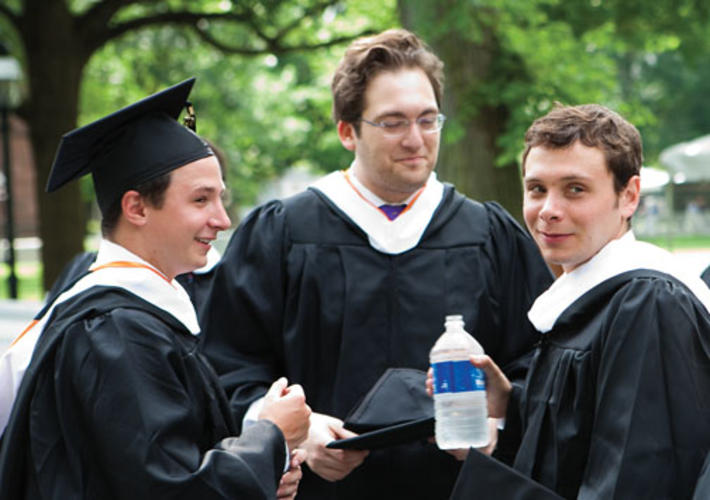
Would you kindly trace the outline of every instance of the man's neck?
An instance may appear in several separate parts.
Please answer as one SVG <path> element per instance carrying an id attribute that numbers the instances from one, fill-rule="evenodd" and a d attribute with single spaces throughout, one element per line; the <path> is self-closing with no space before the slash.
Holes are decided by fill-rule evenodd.
<path id="1" fill-rule="evenodd" d="M 128 230 L 124 231 L 117 229 L 110 235 L 105 237 L 105 239 L 116 245 L 120 246 L 154 268 L 166 277 L 171 282 L 175 277 L 175 273 L 166 273 L 151 257 L 150 247 L 145 242 L 141 233 L 137 231 Z"/>
<path id="2" fill-rule="evenodd" d="M 350 168 L 350 172 L 356 187 L 369 201 L 378 206 L 384 204 L 405 204 L 409 202 L 412 197 L 417 191 L 409 193 L 405 193 L 393 191 L 385 191 L 375 188 L 365 180 L 363 180 L 362 174 L 358 173 L 358 169 L 356 164 L 352 164 L 354 165 Z"/>

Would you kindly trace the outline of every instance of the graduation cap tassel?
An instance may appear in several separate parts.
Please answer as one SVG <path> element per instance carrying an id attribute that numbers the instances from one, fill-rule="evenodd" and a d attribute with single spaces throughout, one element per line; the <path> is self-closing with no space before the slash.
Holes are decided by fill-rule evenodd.
<path id="1" fill-rule="evenodd" d="M 196 132 L 196 117 L 192 103 L 190 101 L 186 101 L 185 106 L 187 114 L 184 118 L 184 125 L 190 129 L 194 132 Z"/>

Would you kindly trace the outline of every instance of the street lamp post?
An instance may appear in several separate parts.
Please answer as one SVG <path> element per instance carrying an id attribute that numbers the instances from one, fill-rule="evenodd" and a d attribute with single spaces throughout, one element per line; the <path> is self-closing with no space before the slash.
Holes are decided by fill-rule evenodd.
<path id="1" fill-rule="evenodd" d="M 9 296 L 13 299 L 17 299 L 18 295 L 17 288 L 18 282 L 15 267 L 13 201 L 12 192 L 13 188 L 10 158 L 9 122 L 8 118 L 9 112 L 15 103 L 17 91 L 16 86 L 21 74 L 17 60 L 10 56 L 6 48 L 0 44 L 0 124 L 2 139 L 3 161 L 3 169 L 5 184 L 6 218 L 6 225 L 7 253 L 6 259 L 9 269 L 8 285 L 9 289 Z"/>

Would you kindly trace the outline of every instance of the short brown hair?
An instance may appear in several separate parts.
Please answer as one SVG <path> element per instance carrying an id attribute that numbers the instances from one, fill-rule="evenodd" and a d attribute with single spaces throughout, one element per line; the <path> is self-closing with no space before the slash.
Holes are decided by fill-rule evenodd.
<path id="1" fill-rule="evenodd" d="M 159 209 L 161 208 L 165 200 L 165 194 L 170 184 L 172 171 L 166 173 L 138 185 L 133 189 L 153 207 Z M 101 227 L 102 233 L 104 237 L 110 236 L 114 231 L 122 213 L 122 196 L 108 207 L 107 213 L 102 214 Z"/>
<path id="2" fill-rule="evenodd" d="M 525 147 L 522 162 L 524 172 L 526 159 L 533 146 L 553 149 L 569 147 L 579 140 L 583 145 L 601 149 L 605 155 L 607 166 L 613 175 L 615 192 L 620 193 L 632 176 L 639 175 L 643 160 L 642 143 L 640 134 L 634 126 L 616 113 L 601 105 L 593 104 L 574 106 L 564 106 L 558 103 L 556 107 L 546 115 L 536 120 L 525 133 Z"/>
<path id="3" fill-rule="evenodd" d="M 364 106 L 364 94 L 370 81 L 381 72 L 409 68 L 419 68 L 426 74 L 432 86 L 438 106 L 441 107 L 444 86 L 443 63 L 420 38 L 407 30 L 399 29 L 392 29 L 371 37 L 357 39 L 349 46 L 334 75 L 331 86 L 333 97 L 333 117 L 336 122 L 341 121 L 352 123 L 359 134 L 359 123 Z"/>

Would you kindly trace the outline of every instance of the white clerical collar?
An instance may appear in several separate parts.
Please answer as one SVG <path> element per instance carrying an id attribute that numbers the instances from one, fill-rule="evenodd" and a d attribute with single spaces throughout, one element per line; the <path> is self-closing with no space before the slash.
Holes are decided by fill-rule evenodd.
<path id="1" fill-rule="evenodd" d="M 337 171 L 317 180 L 311 187 L 323 193 L 359 227 L 368 235 L 370 245 L 376 250 L 390 254 L 400 254 L 417 246 L 442 199 L 444 190 L 443 184 L 437 180 L 435 173 L 431 173 L 423 189 L 412 197 L 406 210 L 393 220 L 389 220 L 385 214 L 378 208 L 378 204 L 372 199 L 365 198 L 361 186 L 348 171 Z"/>
<path id="2" fill-rule="evenodd" d="M 89 269 L 94 271 L 76 284 L 80 283 L 88 278 L 85 289 L 90 286 L 101 285 L 118 287 L 123 288 L 171 314 L 193 334 L 198 334 L 200 330 L 194 307 L 187 293 L 177 280 L 168 281 L 164 274 L 152 265 L 120 245 L 104 239 L 100 244 L 96 259 Z"/>
<path id="3" fill-rule="evenodd" d="M 646 269 L 662 272 L 671 275 L 686 285 L 710 312 L 710 290 L 701 279 L 684 269 L 671 253 L 654 245 L 636 240 L 633 232 L 630 230 L 620 238 L 612 240 L 587 262 L 568 273 L 564 273 L 543 293 L 538 297 L 528 313 L 528 317 L 537 330 L 543 333 L 550 331 L 561 314 L 580 297 L 596 286 L 613 277 L 631 270 Z"/>

